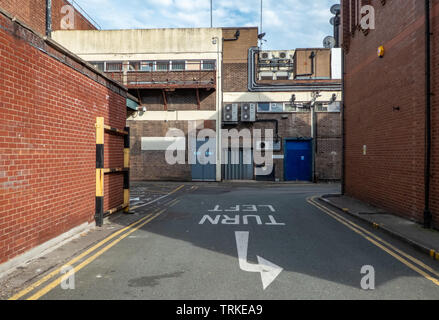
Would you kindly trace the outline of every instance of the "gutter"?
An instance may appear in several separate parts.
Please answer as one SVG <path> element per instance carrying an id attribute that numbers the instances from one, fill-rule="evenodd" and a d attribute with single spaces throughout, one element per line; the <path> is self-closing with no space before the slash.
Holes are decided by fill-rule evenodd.
<path id="1" fill-rule="evenodd" d="M 250 47 L 248 53 L 248 92 L 274 92 L 297 91 L 339 91 L 341 87 L 340 84 L 328 83 L 320 83 L 312 85 L 311 84 L 307 85 L 300 84 L 290 85 L 278 85 L 280 84 L 265 85 L 257 84 L 256 79 L 256 74 L 255 53 L 259 51 L 259 47 Z"/>
<path id="2" fill-rule="evenodd" d="M 430 208 L 430 189 L 431 167 L 431 144 L 432 140 L 431 129 L 431 68 L 431 42 L 430 9 L 430 0 L 425 0 L 425 30 L 426 34 L 425 39 L 426 44 L 425 47 L 425 74 L 426 78 L 425 82 L 426 86 L 426 100 L 425 115 L 426 119 L 425 128 L 425 177 L 425 185 L 424 189 L 425 193 L 424 222 L 424 228 L 431 228 L 432 224 L 432 214 Z"/>

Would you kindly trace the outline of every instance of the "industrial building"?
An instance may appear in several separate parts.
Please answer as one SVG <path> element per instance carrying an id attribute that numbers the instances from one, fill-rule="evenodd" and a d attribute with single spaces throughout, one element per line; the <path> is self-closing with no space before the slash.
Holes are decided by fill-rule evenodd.
<path id="1" fill-rule="evenodd" d="M 374 28 L 363 28 L 360 1 L 342 0 L 343 45 L 345 53 L 345 117 L 345 166 L 344 193 L 429 227 L 439 227 L 439 86 L 439 1 L 421 1 L 417 0 L 395 1 L 385 1 L 373 0 L 362 3 L 373 6 Z"/>
<path id="2" fill-rule="evenodd" d="M 258 28 L 241 28 L 157 29 L 132 30 L 76 31 L 57 31 L 53 33 L 54 39 L 73 52 L 128 88 L 130 93 L 140 101 L 140 108 L 129 116 L 128 124 L 131 129 L 131 179 L 136 180 L 210 181 L 233 180 L 311 181 L 322 180 L 339 180 L 341 176 L 341 133 L 340 102 L 342 98 L 341 89 L 341 49 L 302 49 L 279 51 L 261 51 L 258 47 Z M 254 128 L 277 130 L 274 154 L 274 170 L 269 174 L 258 175 L 255 164 L 224 163 L 225 159 L 243 159 L 243 148 L 223 150 L 221 130 L 233 129 Z M 205 128 L 216 130 L 215 147 L 211 152 L 216 161 L 208 164 L 186 163 L 169 165 L 164 157 L 167 149 L 175 140 L 165 136 L 171 128 L 177 128 L 185 133 L 186 160 L 190 157 L 188 138 L 191 122 L 199 130 Z M 251 121 L 241 121 L 240 111 L 244 108 L 253 112 Z M 304 154 L 297 154 L 291 150 L 300 145 Z M 225 115 L 231 110 L 233 118 L 229 120 Z M 251 148 L 257 148 L 256 143 Z"/>

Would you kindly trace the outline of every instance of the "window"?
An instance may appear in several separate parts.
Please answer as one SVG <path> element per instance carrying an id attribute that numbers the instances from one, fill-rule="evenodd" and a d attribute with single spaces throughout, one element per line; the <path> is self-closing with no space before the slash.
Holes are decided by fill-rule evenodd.
<path id="1" fill-rule="evenodd" d="M 284 112 L 283 107 L 283 103 L 274 103 L 264 102 L 258 104 L 258 112 L 271 112 L 275 113 Z"/>
<path id="2" fill-rule="evenodd" d="M 169 69 L 169 61 L 159 61 L 157 62 L 156 63 L 156 70 L 159 71 L 168 71 Z"/>
<path id="3" fill-rule="evenodd" d="M 270 103 L 258 103 L 258 112 L 270 112 Z"/>
<path id="4" fill-rule="evenodd" d="M 155 65 L 153 61 L 144 61 L 142 62 L 141 63 L 140 70 L 143 71 L 149 71 L 147 72 L 155 71 Z"/>
<path id="5" fill-rule="evenodd" d="M 204 60 L 202 63 L 202 70 L 215 70 L 216 64 L 215 60 Z"/>
<path id="6" fill-rule="evenodd" d="M 118 62 L 107 62 L 106 65 L 106 71 L 109 72 L 121 72 L 122 70 L 122 63 Z"/>
<path id="7" fill-rule="evenodd" d="M 102 72 L 104 72 L 105 68 L 105 62 L 90 62 L 90 64 L 91 64 L 97 69 Z"/>
<path id="8" fill-rule="evenodd" d="M 322 103 L 316 103 L 315 106 L 315 111 L 318 112 L 328 112 L 328 106 L 326 103 L 325 105 Z"/>
<path id="9" fill-rule="evenodd" d="M 271 112 L 283 112 L 283 103 L 271 103 Z"/>
<path id="10" fill-rule="evenodd" d="M 181 71 L 185 70 L 185 61 L 172 61 L 172 66 L 171 66 L 173 71 Z"/>
<path id="11" fill-rule="evenodd" d="M 297 112 L 298 110 L 297 105 L 290 103 L 285 103 L 285 112 Z"/>
<path id="12" fill-rule="evenodd" d="M 136 61 L 132 61 L 130 62 L 129 63 L 129 71 L 139 71 L 140 69 L 140 62 Z"/>

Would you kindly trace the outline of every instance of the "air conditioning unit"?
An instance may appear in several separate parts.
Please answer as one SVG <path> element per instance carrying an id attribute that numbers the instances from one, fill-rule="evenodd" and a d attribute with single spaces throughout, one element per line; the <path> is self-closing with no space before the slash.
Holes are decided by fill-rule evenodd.
<path id="1" fill-rule="evenodd" d="M 223 113 L 223 121 L 226 123 L 237 123 L 238 121 L 238 104 L 229 104 L 225 105 Z"/>
<path id="2" fill-rule="evenodd" d="M 279 59 L 285 60 L 289 59 L 288 54 L 288 52 L 280 52 L 279 55 Z"/>
<path id="3" fill-rule="evenodd" d="M 261 52 L 259 57 L 260 59 L 260 60 L 264 61 L 271 60 L 273 56 L 271 52 L 270 52 L 264 51 L 266 52 Z"/>
<path id="4" fill-rule="evenodd" d="M 241 121 L 244 122 L 255 122 L 256 120 L 256 104 L 254 103 L 243 103 L 241 107 Z"/>

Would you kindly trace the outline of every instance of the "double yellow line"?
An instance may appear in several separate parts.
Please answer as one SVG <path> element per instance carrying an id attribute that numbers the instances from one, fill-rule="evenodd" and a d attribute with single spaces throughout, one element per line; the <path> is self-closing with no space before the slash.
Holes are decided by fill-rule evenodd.
<path id="1" fill-rule="evenodd" d="M 100 248 L 101 249 L 73 268 L 68 274 L 59 276 L 63 267 L 58 268 L 18 293 L 9 298 L 9 300 L 17 300 L 29 294 L 53 278 L 60 276 L 35 293 L 26 299 L 29 300 L 37 300 L 59 285 L 69 275 L 77 272 L 89 264 L 111 248 L 134 232 L 158 217 L 169 208 L 174 206 L 181 200 L 177 199 L 171 199 L 162 205 L 168 206 L 162 210 L 158 209 L 118 231 L 112 234 L 106 238 L 82 253 L 65 264 L 63 266 L 72 266 Z M 172 195 L 184 187 L 184 184 L 171 192 L 167 195 Z M 110 243 L 109 242 L 114 239 L 116 239 Z"/>
<path id="2" fill-rule="evenodd" d="M 430 267 L 419 260 L 400 250 L 376 235 L 347 219 L 334 211 L 329 209 L 316 201 L 316 197 L 312 197 L 307 199 L 308 202 L 333 218 L 378 247 L 414 271 L 432 282 L 439 287 L 439 272 Z"/>
<path id="3" fill-rule="evenodd" d="M 122 229 L 114 233 L 89 249 L 82 253 L 65 264 L 65 265 L 72 266 L 77 262 L 84 258 L 111 240 L 117 237 L 117 239 L 110 243 L 72 269 L 71 273 L 75 273 L 83 268 L 128 236 L 153 220 L 163 213 L 167 209 L 163 209 L 160 211 L 156 210 L 154 213 L 150 214 Z M 60 267 L 45 276 L 33 284 L 8 299 L 11 300 L 17 300 L 30 293 L 51 279 L 60 274 L 62 267 Z M 62 275 L 28 298 L 26 300 L 36 300 L 46 294 L 60 284 L 67 275 Z"/>

